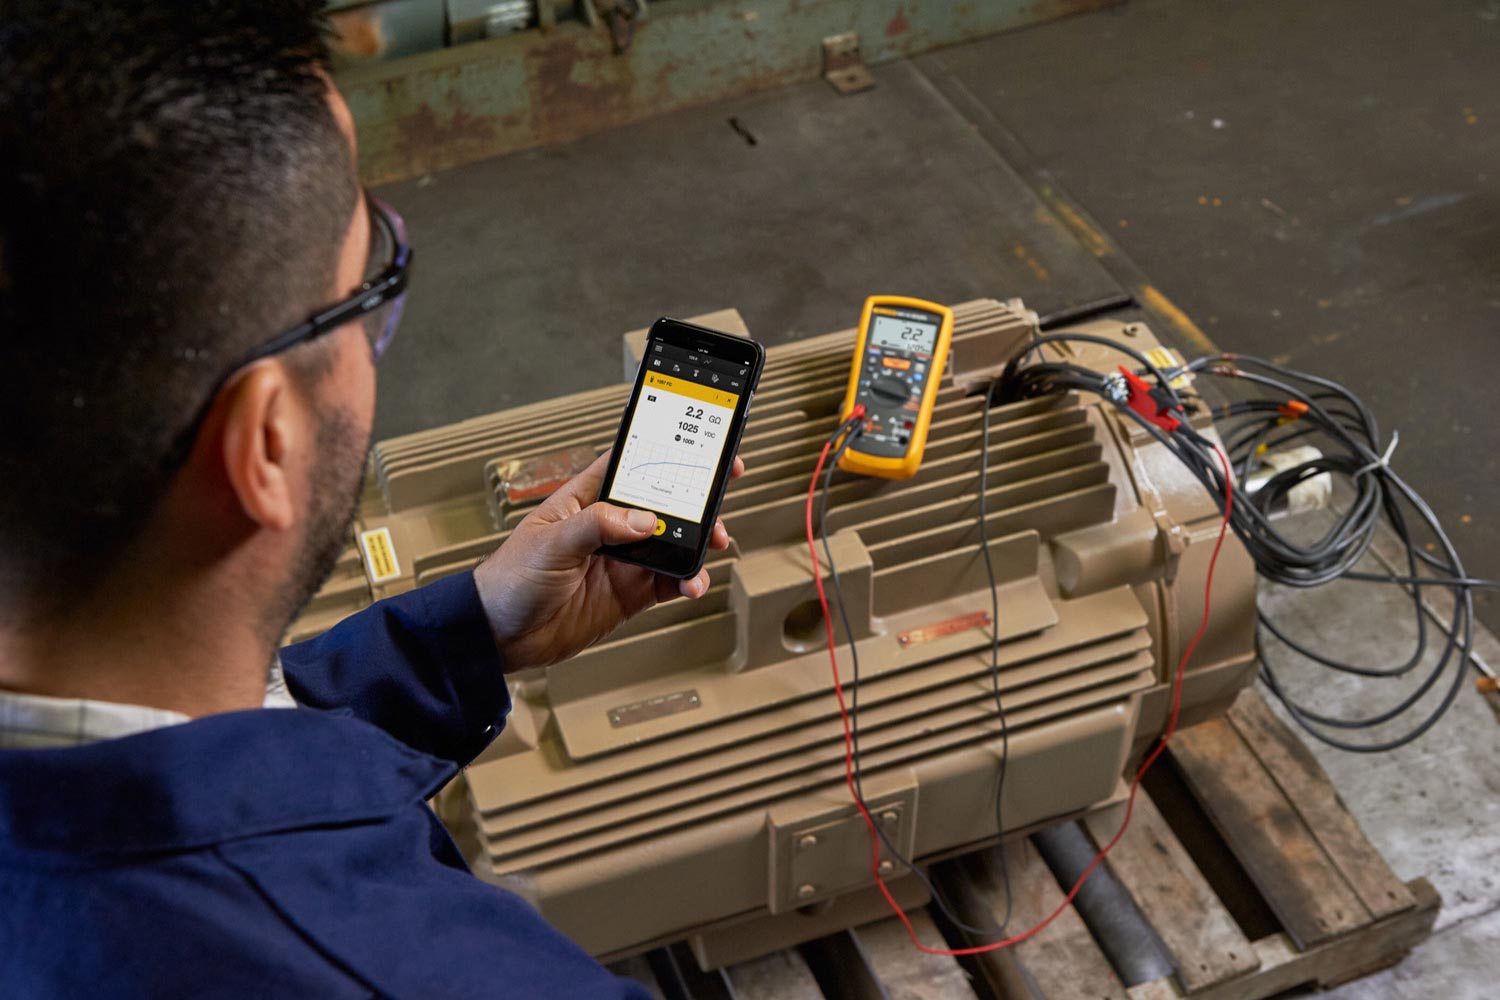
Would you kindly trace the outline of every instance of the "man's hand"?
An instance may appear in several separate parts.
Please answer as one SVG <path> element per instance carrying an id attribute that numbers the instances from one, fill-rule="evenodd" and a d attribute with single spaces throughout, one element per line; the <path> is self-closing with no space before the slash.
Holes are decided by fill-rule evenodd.
<path id="1" fill-rule="evenodd" d="M 709 587 L 707 570 L 681 581 L 596 554 L 599 546 L 636 542 L 652 536 L 656 515 L 596 501 L 609 459 L 607 453 L 555 493 L 517 525 L 502 546 L 474 570 L 474 578 L 507 671 L 545 665 L 568 658 L 612 632 L 620 623 L 658 603 L 679 596 L 698 599 Z M 721 520 L 711 530 L 709 548 L 727 549 L 730 538 Z M 743 462 L 736 456 L 730 478 L 743 474 Z"/>

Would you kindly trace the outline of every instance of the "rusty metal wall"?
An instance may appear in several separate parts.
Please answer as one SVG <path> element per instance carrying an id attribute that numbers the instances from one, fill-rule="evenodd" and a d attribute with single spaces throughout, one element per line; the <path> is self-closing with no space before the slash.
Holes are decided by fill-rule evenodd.
<path id="1" fill-rule="evenodd" d="M 1120 0 L 903 0 L 662 0 L 635 27 L 628 48 L 619 53 L 608 28 L 577 21 L 341 70 L 337 78 L 358 123 L 363 178 L 371 184 L 393 181 L 524 148 L 560 142 L 668 111 L 816 77 L 822 71 L 822 38 L 857 31 L 865 62 L 879 62 L 1110 4 Z M 362 22 L 355 10 L 340 23 L 347 37 L 367 48 L 379 44 L 379 24 Z"/>

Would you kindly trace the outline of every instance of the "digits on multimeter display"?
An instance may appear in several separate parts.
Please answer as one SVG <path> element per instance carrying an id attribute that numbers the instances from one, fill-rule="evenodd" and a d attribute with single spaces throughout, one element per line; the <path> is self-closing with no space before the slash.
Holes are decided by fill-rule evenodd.
<path id="1" fill-rule="evenodd" d="M 936 324 L 878 315 L 873 318 L 869 339 L 869 343 L 879 347 L 930 354 L 934 348 L 939 329 Z"/>

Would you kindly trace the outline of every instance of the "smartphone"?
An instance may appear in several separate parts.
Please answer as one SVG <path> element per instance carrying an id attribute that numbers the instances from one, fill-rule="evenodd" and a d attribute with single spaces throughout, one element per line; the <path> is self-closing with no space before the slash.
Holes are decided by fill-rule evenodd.
<path id="1" fill-rule="evenodd" d="M 600 499 L 617 505 L 644 509 L 657 514 L 654 535 L 642 542 L 601 548 L 601 553 L 677 578 L 690 578 L 700 571 L 764 360 L 764 348 L 755 341 L 663 317 L 652 325 L 602 486 Z"/>

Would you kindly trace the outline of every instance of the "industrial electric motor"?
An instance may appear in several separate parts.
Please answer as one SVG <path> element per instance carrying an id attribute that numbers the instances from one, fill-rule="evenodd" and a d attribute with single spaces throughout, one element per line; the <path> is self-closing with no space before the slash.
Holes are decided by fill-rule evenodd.
<path id="1" fill-rule="evenodd" d="M 892 846 L 919 864 L 980 848 L 997 839 L 995 799 L 1003 747 L 991 673 L 991 637 L 998 631 L 998 680 L 1008 734 L 1002 817 L 1008 833 L 1117 803 L 1127 768 L 1165 725 L 1173 670 L 1202 618 L 1207 561 L 1222 518 L 1214 500 L 1165 448 L 1098 398 L 1061 394 L 994 407 L 985 440 L 981 436 L 988 380 L 1036 333 L 1036 318 L 1019 303 L 982 300 L 957 306 L 952 361 L 939 395 L 921 471 L 902 482 L 836 474 L 828 495 L 827 531 L 858 653 L 859 750 L 864 796 Z M 847 331 L 772 348 L 740 450 L 749 472 L 730 487 L 722 512 L 734 541 L 707 564 L 713 586 L 701 600 L 662 603 L 572 660 L 510 678 L 514 707 L 500 739 L 441 797 L 440 808 L 478 876 L 515 890 L 593 954 L 609 958 L 688 938 L 706 966 L 732 961 L 874 918 L 882 911 L 871 884 L 871 839 L 846 790 L 843 735 L 804 531 L 809 479 L 823 443 L 836 427 L 854 336 Z M 377 445 L 357 527 L 366 554 L 373 539 L 389 559 L 362 558 L 356 545 L 295 627 L 293 639 L 316 633 L 367 602 L 473 567 L 556 483 L 612 442 L 629 385 L 621 384 L 483 416 Z M 1212 618 L 1183 683 L 1183 724 L 1221 712 L 1253 677 L 1254 568 L 1232 535 L 1216 568 Z M 1048 356 L 1107 373 L 1121 360 L 1105 346 L 1047 345 Z M 1099 320 L 1076 328 L 1146 351 L 1159 346 L 1146 326 Z M 979 546 L 980 485 L 998 591 L 998 622 Z M 887 878 L 902 903 L 922 903 L 923 885 L 894 863 Z M 847 644 L 838 648 L 846 695 L 853 695 Z M 1189 414 L 1199 433 L 1214 433 L 1204 406 Z M 988 447 L 986 483 L 979 481 L 981 449 Z"/>

